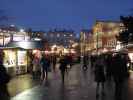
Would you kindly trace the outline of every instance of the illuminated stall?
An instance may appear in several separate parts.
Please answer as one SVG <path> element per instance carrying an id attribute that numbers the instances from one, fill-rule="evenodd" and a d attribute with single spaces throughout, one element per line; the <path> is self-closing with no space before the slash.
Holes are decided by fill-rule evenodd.
<path id="1" fill-rule="evenodd" d="M 8 48 L 3 48 L 4 56 L 4 62 L 3 63 L 5 67 L 6 67 L 8 71 L 11 75 L 22 74 L 27 72 L 27 51 L 23 49 L 16 47 L 18 48 L 14 47 L 15 48 L 11 47 L 13 48 L 6 47 Z"/>
<path id="2" fill-rule="evenodd" d="M 41 56 L 41 50 L 43 50 L 43 43 L 39 41 L 40 42 L 36 41 L 25 41 L 23 42 L 13 42 L 8 44 L 7 47 L 4 47 L 2 48 L 4 52 L 4 64 L 8 71 L 11 75 L 15 75 L 27 73 L 28 69 L 28 67 L 30 67 L 31 60 L 30 60 L 31 58 L 29 54 L 29 52 L 35 55 L 40 58 Z"/>

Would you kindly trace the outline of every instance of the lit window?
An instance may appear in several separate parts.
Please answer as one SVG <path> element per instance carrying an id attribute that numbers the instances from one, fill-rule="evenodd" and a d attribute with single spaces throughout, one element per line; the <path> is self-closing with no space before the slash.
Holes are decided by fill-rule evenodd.
<path id="1" fill-rule="evenodd" d="M 64 36 L 66 36 L 65 33 Z"/>

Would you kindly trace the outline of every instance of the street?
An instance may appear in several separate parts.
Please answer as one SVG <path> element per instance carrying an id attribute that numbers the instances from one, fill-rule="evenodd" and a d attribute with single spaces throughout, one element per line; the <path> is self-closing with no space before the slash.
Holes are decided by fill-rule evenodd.
<path id="1" fill-rule="evenodd" d="M 50 72 L 48 78 L 49 79 L 41 84 L 40 85 L 39 81 L 37 82 L 30 88 L 25 89 L 19 93 L 13 96 L 11 100 L 96 100 L 96 84 L 94 81 L 94 77 L 91 70 L 90 71 L 90 66 L 87 71 L 83 71 L 80 64 L 76 64 L 78 65 L 74 65 L 66 74 L 64 86 L 62 83 L 60 73 L 57 68 L 57 70 L 56 73 Z M 131 99 L 133 96 L 133 78 L 132 73 L 129 80 L 130 81 L 126 81 L 123 87 L 123 94 L 122 96 L 123 100 L 131 100 Z M 114 100 L 114 86 L 113 82 L 110 83 L 106 82 L 105 87 L 105 96 L 101 95 L 100 96 L 97 100 Z M 22 77 L 21 82 L 23 79 Z M 21 84 L 22 86 L 24 85 L 22 84 Z"/>

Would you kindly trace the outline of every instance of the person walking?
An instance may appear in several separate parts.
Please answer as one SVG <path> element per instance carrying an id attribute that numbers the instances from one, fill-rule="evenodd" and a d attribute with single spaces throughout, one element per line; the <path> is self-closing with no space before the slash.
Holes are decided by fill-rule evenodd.
<path id="1" fill-rule="evenodd" d="M 49 69 L 50 65 L 50 59 L 48 55 L 45 55 L 43 54 L 40 62 L 42 67 L 41 70 L 41 79 L 43 82 L 45 78 L 47 81 L 48 76 L 48 72 L 50 68 Z"/>
<path id="2" fill-rule="evenodd" d="M 70 52 L 67 56 L 67 60 L 69 65 L 70 70 L 72 68 L 73 62 L 72 54 Z"/>
<path id="3" fill-rule="evenodd" d="M 33 78 L 36 78 L 38 74 L 40 66 L 40 59 L 34 55 L 33 62 L 32 61 L 33 69 Z"/>
<path id="4" fill-rule="evenodd" d="M 101 92 L 103 96 L 104 94 L 104 88 L 105 76 L 104 67 L 103 60 L 102 56 L 98 56 L 96 62 L 94 71 L 95 77 L 95 82 L 97 83 L 96 90 L 96 98 L 100 97 L 99 96 L 99 90 L 101 84 L 102 87 L 102 91 Z"/>
<path id="5" fill-rule="evenodd" d="M 56 69 L 57 58 L 56 54 L 53 54 L 51 60 L 52 58 L 52 62 L 53 70 L 55 73 Z"/>
<path id="6" fill-rule="evenodd" d="M 118 53 L 114 55 L 113 58 L 113 63 L 112 61 L 113 64 L 112 69 L 112 73 L 115 85 L 115 100 L 121 100 L 122 98 L 122 90 L 124 81 L 127 77 L 127 62 L 125 58 L 123 58 L 123 55 L 119 53 Z"/>
<path id="7" fill-rule="evenodd" d="M 63 85 L 64 83 L 64 81 L 65 73 L 67 69 L 67 63 L 68 65 L 67 61 L 67 57 L 66 56 L 62 56 L 59 62 L 60 64 L 59 68 L 61 73 L 62 81 Z"/>
<path id="8" fill-rule="evenodd" d="M 88 68 L 87 66 L 88 64 L 88 57 L 86 53 L 83 57 L 83 64 L 82 68 L 85 72 Z"/>
<path id="9" fill-rule="evenodd" d="M 108 54 L 108 56 L 107 54 L 105 58 L 106 68 L 106 78 L 108 82 L 111 82 L 112 76 L 112 65 L 113 67 L 112 62 L 113 58 L 112 60 L 112 54 Z"/>

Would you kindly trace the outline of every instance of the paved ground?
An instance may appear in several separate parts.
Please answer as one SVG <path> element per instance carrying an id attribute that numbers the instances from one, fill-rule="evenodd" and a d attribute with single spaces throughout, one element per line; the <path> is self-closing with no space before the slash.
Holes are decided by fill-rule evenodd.
<path id="1" fill-rule="evenodd" d="M 32 88 L 37 85 L 39 84 L 39 79 L 36 79 L 36 80 L 32 78 L 32 75 L 28 74 L 24 75 L 20 75 L 13 78 L 8 84 L 8 90 L 11 97 L 12 95 L 12 97 L 28 89 Z"/>
<path id="2" fill-rule="evenodd" d="M 65 83 L 64 85 L 62 84 L 60 75 L 59 71 L 56 71 L 56 73 L 49 73 L 49 77 L 47 82 L 46 80 L 43 84 L 39 84 L 39 81 L 32 80 L 31 76 L 28 75 L 28 78 L 27 76 L 23 77 L 21 77 L 19 81 L 20 81 L 19 84 L 15 85 L 12 89 L 10 88 L 9 87 L 10 93 L 12 92 L 12 100 L 96 100 L 96 93 L 95 94 L 96 87 L 96 83 L 92 80 L 94 80 L 93 75 L 91 72 L 90 68 L 85 72 L 81 69 L 80 65 L 74 65 L 68 72 L 65 78 Z M 130 78 L 127 82 L 126 80 L 123 90 L 123 100 L 132 100 L 133 96 L 133 75 L 131 74 Z M 113 97 L 114 91 L 114 84 L 112 83 L 106 83 L 105 90 L 105 96 L 100 95 L 100 96 L 97 100 L 114 100 L 114 95 Z M 14 89 L 15 92 L 13 94 L 12 90 Z M 18 89 L 21 85 L 22 89 Z M 27 77 L 28 79 L 25 78 Z M 13 83 L 12 84 L 13 86 Z M 24 87 L 26 88 L 23 88 Z"/>

